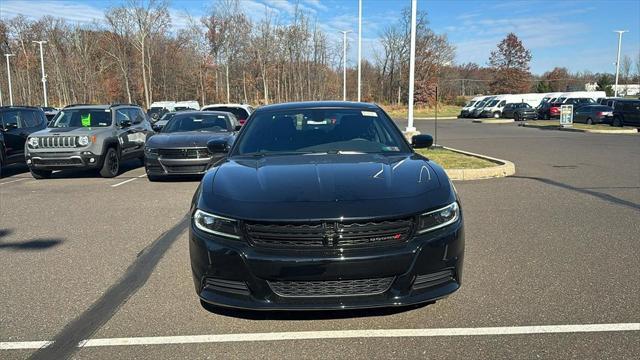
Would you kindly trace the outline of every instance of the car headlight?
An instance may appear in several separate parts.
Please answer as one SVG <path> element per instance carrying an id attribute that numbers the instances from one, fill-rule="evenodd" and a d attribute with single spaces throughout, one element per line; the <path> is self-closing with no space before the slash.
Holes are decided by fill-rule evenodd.
<path id="1" fill-rule="evenodd" d="M 453 202 L 453 203 L 445 207 L 432 211 L 420 215 L 418 225 L 418 233 L 424 233 L 444 227 L 457 221 L 460 216 L 460 209 L 457 202 Z"/>
<path id="2" fill-rule="evenodd" d="M 89 144 L 89 137 L 87 136 L 80 136 L 78 139 L 78 144 L 81 146 L 85 146 Z"/>
<path id="3" fill-rule="evenodd" d="M 145 147 L 144 150 L 145 154 L 151 154 L 158 155 L 158 149 L 154 148 Z"/>
<path id="4" fill-rule="evenodd" d="M 239 221 L 211 214 L 198 209 L 193 216 L 194 225 L 199 229 L 205 232 L 217 235 L 234 239 L 240 239 Z"/>
<path id="5" fill-rule="evenodd" d="M 28 145 L 33 148 L 39 147 L 38 146 L 38 138 L 36 137 L 30 137 L 28 141 Z"/>

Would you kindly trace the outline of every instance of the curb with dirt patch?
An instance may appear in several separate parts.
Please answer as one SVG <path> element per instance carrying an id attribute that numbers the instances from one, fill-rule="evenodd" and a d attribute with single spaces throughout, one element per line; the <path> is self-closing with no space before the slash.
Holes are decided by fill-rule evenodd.
<path id="1" fill-rule="evenodd" d="M 542 125 L 523 123 L 518 126 L 533 128 L 536 128 L 549 130 L 553 130 L 573 132 L 591 133 L 604 134 L 637 134 L 639 130 L 635 128 L 623 129 L 584 129 L 578 128 Z"/>
<path id="2" fill-rule="evenodd" d="M 506 160 L 495 158 L 480 154 L 465 151 L 448 147 L 444 147 L 445 149 L 462 154 L 483 159 L 494 163 L 497 165 L 491 167 L 475 169 L 445 169 L 448 176 L 453 180 L 476 180 L 510 176 L 515 174 L 515 163 Z"/>
<path id="3" fill-rule="evenodd" d="M 513 119 L 476 119 L 472 120 L 473 123 L 492 124 L 508 124 L 513 123 L 516 121 Z"/>

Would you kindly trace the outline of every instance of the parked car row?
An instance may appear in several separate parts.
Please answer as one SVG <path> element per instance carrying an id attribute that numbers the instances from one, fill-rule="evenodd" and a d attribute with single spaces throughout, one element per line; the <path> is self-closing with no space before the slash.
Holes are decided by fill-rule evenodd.
<path id="1" fill-rule="evenodd" d="M 0 107 L 0 175 L 3 166 L 15 163 L 26 163 L 35 179 L 49 178 L 54 170 L 81 169 L 97 169 L 102 177 L 113 177 L 118 176 L 121 162 L 132 159 L 139 159 L 144 165 L 151 181 L 165 175 L 180 174 L 202 174 L 206 165 L 215 159 L 207 151 L 207 140 L 221 138 L 232 139 L 253 110 L 250 106 L 237 104 L 219 104 L 206 106 L 204 111 L 178 111 L 166 113 L 161 120 L 153 124 L 142 108 L 134 104 L 88 105 L 84 104 L 74 104 L 61 109 L 49 123 L 44 112 L 40 107 L 16 106 Z"/>

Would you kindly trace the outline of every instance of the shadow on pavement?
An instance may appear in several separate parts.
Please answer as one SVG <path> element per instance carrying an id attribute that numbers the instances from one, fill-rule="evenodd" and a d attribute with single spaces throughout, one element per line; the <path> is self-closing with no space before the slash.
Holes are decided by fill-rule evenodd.
<path id="1" fill-rule="evenodd" d="M 64 241 L 61 239 L 37 239 L 20 242 L 3 242 L 2 238 L 7 236 L 15 232 L 11 229 L 0 229 L 0 250 L 24 251 L 33 250 L 43 250 L 59 245 Z"/>
<path id="2" fill-rule="evenodd" d="M 203 308 L 213 314 L 250 320 L 284 320 L 293 321 L 316 320 L 326 320 L 355 318 L 372 317 L 387 316 L 401 313 L 428 306 L 435 303 L 435 301 L 422 304 L 390 308 L 380 308 L 347 310 L 341 310 L 321 311 L 317 310 L 303 311 L 256 311 L 218 307 L 207 303 L 201 302 Z"/>

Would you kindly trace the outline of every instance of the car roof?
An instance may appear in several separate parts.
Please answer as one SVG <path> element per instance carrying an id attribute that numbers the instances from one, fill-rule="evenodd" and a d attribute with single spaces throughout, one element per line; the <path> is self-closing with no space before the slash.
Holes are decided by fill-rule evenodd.
<path id="1" fill-rule="evenodd" d="M 63 109 L 68 109 L 72 108 L 77 109 L 104 109 L 104 110 L 112 108 L 121 107 L 133 107 L 142 108 L 138 105 L 134 104 L 109 104 L 111 105 L 103 104 L 76 104 L 78 105 L 70 104 L 72 105 L 68 105 Z"/>
<path id="2" fill-rule="evenodd" d="M 262 106 L 256 110 L 261 112 L 266 111 L 281 111 L 299 109 L 328 108 L 337 108 L 360 109 L 374 110 L 379 108 L 378 104 L 359 102 L 337 101 L 309 101 L 307 102 L 296 102 L 282 103 Z"/>
<path id="3" fill-rule="evenodd" d="M 186 111 L 172 112 L 175 114 L 174 116 L 186 114 L 199 115 L 226 115 L 230 114 L 228 112 L 218 111 L 212 111 L 195 110 L 191 111 Z"/>
<path id="4" fill-rule="evenodd" d="M 227 103 L 229 104 L 221 103 L 219 104 L 210 104 L 202 106 L 202 109 L 210 107 L 234 107 L 246 109 L 252 106 L 248 104 L 247 104 Z"/>

